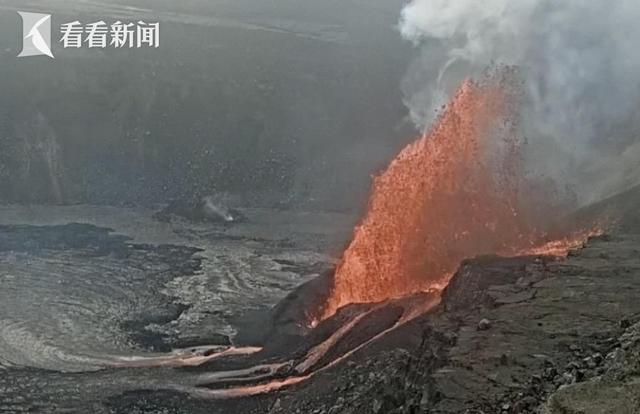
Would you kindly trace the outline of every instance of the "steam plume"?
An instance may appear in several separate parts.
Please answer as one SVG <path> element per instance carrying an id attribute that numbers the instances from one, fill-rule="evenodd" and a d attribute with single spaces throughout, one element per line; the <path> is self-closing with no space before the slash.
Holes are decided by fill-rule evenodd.
<path id="1" fill-rule="evenodd" d="M 640 176 L 638 135 L 640 126 L 640 54 L 636 45 L 640 36 L 640 4 L 635 0 L 566 0 L 562 1 L 546 0 L 412 0 L 402 11 L 400 24 L 401 34 L 421 48 L 421 55 L 410 69 L 403 86 L 411 117 L 420 128 L 428 128 L 438 108 L 464 78 L 475 75 L 495 64 L 516 66 L 523 82 L 524 102 L 522 113 L 522 131 L 529 143 L 526 154 L 528 168 L 532 174 L 551 178 L 557 183 L 571 187 L 582 204 L 623 189 L 638 182 Z"/>

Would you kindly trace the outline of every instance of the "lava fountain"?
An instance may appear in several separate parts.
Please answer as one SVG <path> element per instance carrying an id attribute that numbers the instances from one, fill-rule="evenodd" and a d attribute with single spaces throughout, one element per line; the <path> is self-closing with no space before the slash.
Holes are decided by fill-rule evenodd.
<path id="1" fill-rule="evenodd" d="M 402 150 L 385 171 L 375 178 L 366 216 L 358 227 L 335 272 L 329 296 L 323 307 L 312 317 L 315 322 L 329 318 L 341 307 L 356 303 L 382 303 L 396 298 L 395 306 L 403 309 L 397 320 L 374 331 L 350 343 L 350 348 L 334 351 L 353 330 L 362 329 L 361 324 L 385 306 L 376 304 L 364 311 L 347 317 L 346 322 L 321 341 L 313 344 L 301 358 L 286 356 L 286 361 L 273 360 L 246 368 L 202 374 L 189 386 L 175 385 L 174 388 L 207 398 L 232 398 L 272 392 L 304 381 L 334 366 L 400 326 L 431 310 L 440 303 L 440 291 L 463 259 L 483 254 L 516 255 L 563 255 L 580 245 L 592 232 L 569 232 L 565 223 L 540 212 L 549 210 L 552 197 L 539 198 L 524 170 L 521 151 L 524 143 L 518 136 L 517 108 L 518 94 L 510 72 L 502 71 L 488 76 L 481 82 L 466 80 L 441 114 L 432 130 Z M 206 354 L 181 352 L 166 356 L 118 360 L 116 366 L 189 366 L 232 355 L 260 355 L 261 348 L 231 348 Z M 553 229 L 557 237 L 550 236 L 548 230 Z M 291 376 L 281 376 L 284 368 Z M 335 354 L 325 360 L 332 350 Z"/>
<path id="2" fill-rule="evenodd" d="M 546 249 L 549 239 L 546 229 L 550 228 L 549 218 L 540 214 L 541 200 L 534 198 L 524 171 L 521 150 L 525 142 L 518 137 L 517 117 L 518 93 L 510 73 L 505 70 L 502 74 L 490 75 L 481 82 L 466 80 L 440 115 L 433 129 L 402 150 L 383 173 L 375 178 L 366 216 L 358 227 L 336 270 L 330 295 L 319 315 L 319 319 L 326 319 L 346 304 L 378 302 L 444 287 L 463 259 L 485 254 L 513 255 L 550 253 L 559 255 L 576 246 L 575 239 L 584 240 L 586 233 L 562 239 Z"/>

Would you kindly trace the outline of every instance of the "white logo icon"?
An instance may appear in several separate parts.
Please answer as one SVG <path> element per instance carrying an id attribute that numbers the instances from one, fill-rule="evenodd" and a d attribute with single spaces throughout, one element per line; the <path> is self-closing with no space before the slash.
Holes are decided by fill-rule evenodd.
<path id="1" fill-rule="evenodd" d="M 51 49 L 51 15 L 47 14 L 18 12 L 22 18 L 23 22 L 23 48 L 18 57 L 45 55 L 54 58 Z"/>

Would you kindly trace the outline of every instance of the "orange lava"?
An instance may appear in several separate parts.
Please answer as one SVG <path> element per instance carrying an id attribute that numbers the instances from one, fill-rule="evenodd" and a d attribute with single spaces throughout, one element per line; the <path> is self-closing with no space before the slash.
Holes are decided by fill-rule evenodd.
<path id="1" fill-rule="evenodd" d="M 538 202 L 528 198 L 520 153 L 522 142 L 517 135 L 517 94 L 507 78 L 500 76 L 481 82 L 466 80 L 443 112 L 432 130 L 402 150 L 383 173 L 375 178 L 366 216 L 356 229 L 352 240 L 337 267 L 330 296 L 317 319 L 325 319 L 347 304 L 377 302 L 443 287 L 463 259 L 485 254 L 515 255 L 539 250 L 555 253 L 565 252 L 577 243 L 574 238 L 547 244 L 544 220 L 533 209 L 526 207 Z M 583 241 L 585 237 L 581 235 L 576 240 Z"/>
<path id="2" fill-rule="evenodd" d="M 595 237 L 603 234 L 603 230 L 598 227 L 588 230 L 574 232 L 568 236 L 563 237 L 545 242 L 540 242 L 540 244 L 526 248 L 520 251 L 515 253 L 515 255 L 520 256 L 524 255 L 549 256 L 566 257 L 570 251 L 578 249 L 584 246 L 585 242 L 591 237 Z"/>

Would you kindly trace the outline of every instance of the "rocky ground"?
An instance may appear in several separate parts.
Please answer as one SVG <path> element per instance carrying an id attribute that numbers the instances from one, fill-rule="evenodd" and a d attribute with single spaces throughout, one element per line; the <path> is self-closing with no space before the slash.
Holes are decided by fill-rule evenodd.
<path id="1" fill-rule="evenodd" d="M 511 258 L 484 257 L 465 262 L 448 288 L 438 309 L 389 334 L 336 367 L 321 373 L 302 385 L 279 392 L 237 401 L 200 401 L 174 396 L 170 406 L 165 393 L 127 394 L 126 405 L 120 400 L 111 407 L 114 412 L 123 413 L 132 406 L 140 413 L 164 412 L 181 413 L 217 412 L 329 414 L 346 413 L 461 413 L 634 414 L 640 412 L 640 302 L 636 299 L 640 293 L 640 235 L 627 233 L 602 236 L 590 240 L 585 248 L 575 252 L 565 261 L 541 257 Z"/>
<path id="2" fill-rule="evenodd" d="M 581 211 L 573 217 L 582 220 L 598 217 L 617 223 L 608 234 L 589 240 L 585 248 L 572 252 L 566 260 L 537 257 L 507 259 L 492 257 L 477 258 L 463 263 L 444 295 L 439 308 L 387 336 L 337 369 L 303 388 L 273 398 L 272 413 L 455 413 L 633 414 L 640 413 L 640 278 L 640 227 L 639 222 L 640 186 Z"/>
<path id="3" fill-rule="evenodd" d="M 541 258 L 481 258 L 465 262 L 445 293 L 441 307 L 435 312 L 404 327 L 331 374 L 334 380 L 319 380 L 304 390 L 288 393 L 275 399 L 273 412 L 328 413 L 586 413 L 640 413 L 639 362 L 640 294 L 640 237 L 633 235 L 617 235 L 596 238 L 564 262 Z M 317 398 L 299 397 L 316 394 Z"/>
<path id="4" fill-rule="evenodd" d="M 620 216 L 616 227 L 604 235 L 590 239 L 584 248 L 574 251 L 565 260 L 546 257 L 482 257 L 464 261 L 435 309 L 378 339 L 335 366 L 323 370 L 298 385 L 258 396 L 232 399 L 204 399 L 165 385 L 172 384 L 193 384 L 194 376 L 222 369 L 232 369 L 251 363 L 251 358 L 238 358 L 191 368 L 105 370 L 95 373 L 68 374 L 29 369 L 5 370 L 0 379 L 0 412 L 62 412 L 199 414 L 204 413 L 294 413 L 307 414 L 414 413 L 633 414 L 640 413 L 640 300 L 640 229 L 637 225 L 637 194 L 616 201 L 616 209 L 607 204 L 581 212 L 582 216 L 597 213 Z M 397 319 L 398 304 L 392 304 L 376 312 L 336 345 L 337 350 L 360 337 L 370 337 Z M 291 309 L 309 300 L 302 290 L 279 305 Z M 272 361 L 278 358 L 277 351 L 253 359 Z M 295 313 L 276 308 L 284 322 Z M 271 335 L 265 348 L 274 348 L 279 337 Z"/>

